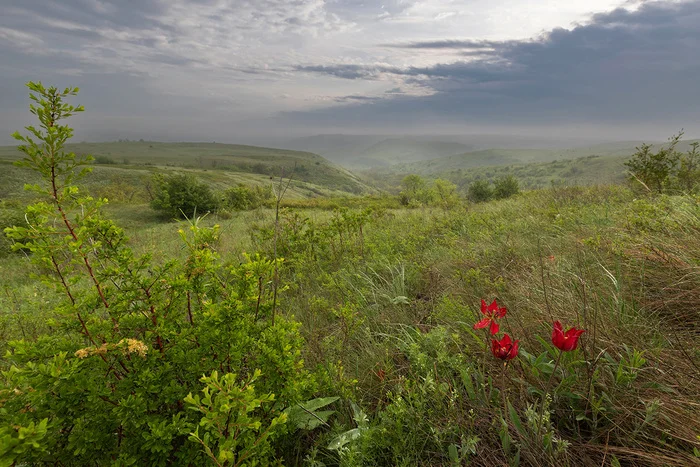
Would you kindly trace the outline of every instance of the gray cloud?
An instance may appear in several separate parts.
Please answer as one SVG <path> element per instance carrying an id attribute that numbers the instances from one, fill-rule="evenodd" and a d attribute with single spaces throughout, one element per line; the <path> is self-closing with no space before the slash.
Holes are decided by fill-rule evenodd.
<path id="1" fill-rule="evenodd" d="M 609 13 L 594 15 L 589 22 L 569 30 L 556 29 L 535 40 L 513 41 L 440 40 L 390 44 L 384 46 L 413 50 L 444 49 L 468 55 L 470 59 L 421 67 L 414 66 L 383 68 L 380 73 L 431 89 L 432 95 L 392 97 L 381 103 L 292 114 L 290 118 L 304 118 L 309 121 L 334 119 L 340 125 L 356 121 L 392 119 L 401 123 L 423 119 L 456 122 L 486 122 L 507 124 L 530 123 L 587 122 L 594 121 L 606 123 L 657 122 L 692 125 L 700 118 L 700 107 L 694 101 L 700 94 L 700 53 L 700 1 L 675 2 L 646 2 L 634 11 L 617 9 Z M 373 65 L 352 67 L 350 74 L 346 65 L 325 65 L 317 67 L 308 66 L 300 69 L 351 79 L 378 79 L 378 68 Z"/>
<path id="2" fill-rule="evenodd" d="M 664 130 L 691 125 L 700 120 L 700 108 L 692 101 L 700 92 L 697 78 L 700 66 L 700 1 L 662 1 L 585 16 L 567 16 L 583 22 L 574 28 L 559 14 L 560 6 L 549 8 L 521 0 L 60 0 L 9 0 L 0 14 L 0 144 L 10 142 L 4 136 L 27 121 L 25 81 L 40 79 L 48 84 L 81 86 L 80 100 L 89 110 L 90 118 L 81 117 L 78 137 L 137 137 L 169 139 L 233 140 L 242 135 L 295 131 L 309 133 L 370 128 L 379 131 L 447 125 L 479 125 L 494 131 L 512 125 L 536 125 L 543 134 L 560 124 L 657 125 Z M 514 23 L 546 23 L 541 12 L 552 15 L 548 32 L 533 37 L 510 34 Z M 624 0 L 572 0 L 566 5 L 597 5 L 598 12 Z M 518 13 L 537 11 L 532 18 L 520 20 Z M 473 37 L 457 37 L 457 31 L 476 31 Z"/>

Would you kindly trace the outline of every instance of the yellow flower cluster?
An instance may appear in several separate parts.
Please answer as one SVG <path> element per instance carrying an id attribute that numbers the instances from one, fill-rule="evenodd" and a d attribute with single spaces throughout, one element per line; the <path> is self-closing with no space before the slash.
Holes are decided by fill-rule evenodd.
<path id="1" fill-rule="evenodd" d="M 140 340 L 134 339 L 126 338 L 128 339 L 123 339 L 116 345 L 120 346 L 126 342 L 126 353 L 130 354 L 133 353 L 137 353 L 140 357 L 145 357 L 148 350 L 148 346 Z"/>
<path id="2" fill-rule="evenodd" d="M 77 350 L 74 355 L 78 358 L 82 359 L 94 355 L 104 355 L 110 350 L 119 350 L 122 354 L 127 355 L 135 353 L 141 357 L 145 357 L 149 347 L 143 342 L 136 339 L 127 338 L 121 340 L 116 344 L 109 344 L 105 343 L 98 347 L 88 347 Z"/>

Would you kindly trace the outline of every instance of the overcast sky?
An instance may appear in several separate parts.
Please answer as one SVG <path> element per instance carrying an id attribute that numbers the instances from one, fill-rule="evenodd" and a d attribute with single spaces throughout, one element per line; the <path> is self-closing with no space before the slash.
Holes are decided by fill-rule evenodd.
<path id="1" fill-rule="evenodd" d="M 81 86 L 80 101 L 88 111 L 74 120 L 78 138 L 93 140 L 128 138 L 245 142 L 246 138 L 324 133 L 472 133 L 569 134 L 614 139 L 663 139 L 683 126 L 690 136 L 700 136 L 700 1 L 539 0 L 1 0 L 0 19 L 0 142 L 10 142 L 5 135 L 29 122 L 25 81 L 40 80 L 45 84 Z"/>

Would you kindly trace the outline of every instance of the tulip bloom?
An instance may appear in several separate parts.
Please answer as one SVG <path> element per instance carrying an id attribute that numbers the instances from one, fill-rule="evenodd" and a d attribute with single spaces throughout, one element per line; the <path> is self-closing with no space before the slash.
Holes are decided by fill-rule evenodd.
<path id="1" fill-rule="evenodd" d="M 475 329 L 482 329 L 488 326 L 490 331 L 491 335 L 497 334 L 499 330 L 499 326 L 495 318 L 503 318 L 506 314 L 508 310 L 504 307 L 499 307 L 495 299 L 489 306 L 482 298 L 481 303 L 481 313 L 487 316 L 472 327 Z"/>
<path id="2" fill-rule="evenodd" d="M 564 332 L 561 322 L 556 320 L 553 324 L 552 343 L 558 348 L 563 351 L 571 351 L 577 348 L 579 338 L 585 330 L 573 327 Z"/>
<path id="3" fill-rule="evenodd" d="M 519 339 L 512 342 L 510 337 L 508 334 L 504 334 L 504 337 L 499 341 L 493 339 L 491 349 L 494 356 L 499 359 L 506 360 L 510 360 L 516 357 L 518 353 L 518 347 Z"/>

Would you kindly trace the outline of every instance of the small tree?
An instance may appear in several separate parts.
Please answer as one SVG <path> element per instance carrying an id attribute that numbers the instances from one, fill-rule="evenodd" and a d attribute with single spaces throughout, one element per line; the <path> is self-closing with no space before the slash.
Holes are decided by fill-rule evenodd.
<path id="1" fill-rule="evenodd" d="M 476 202 L 483 202 L 488 201 L 493 198 L 494 193 L 492 189 L 488 180 L 481 179 L 473 182 L 469 185 L 468 192 L 468 197 L 471 201 Z"/>
<path id="2" fill-rule="evenodd" d="M 679 159 L 679 155 L 675 149 L 683 134 L 683 130 L 669 139 L 669 144 L 661 148 L 656 152 L 652 152 L 652 145 L 646 144 L 642 144 L 625 164 L 630 172 L 630 181 L 636 181 L 644 185 L 650 192 L 661 193 L 667 185 L 677 166 Z"/>
<path id="3" fill-rule="evenodd" d="M 161 211 L 174 218 L 191 218 L 199 214 L 203 214 L 217 209 L 217 201 L 209 187 L 205 184 L 200 182 L 193 174 L 179 174 L 166 177 L 159 175 L 154 176 L 155 193 L 151 205 L 156 210 Z"/>
<path id="4" fill-rule="evenodd" d="M 436 179 L 433 186 L 433 190 L 435 195 L 434 197 L 442 208 L 447 209 L 453 207 L 459 203 L 459 197 L 456 185 L 449 181 L 441 179 Z"/>
<path id="5" fill-rule="evenodd" d="M 50 315 L 53 323 L 47 335 L 8 343 L 0 387 L 0 465 L 204 465 L 209 458 L 214 465 L 274 465 L 280 452 L 280 438 L 288 429 L 284 409 L 295 405 L 314 386 L 301 361 L 302 340 L 298 324 L 281 316 L 274 318 L 273 292 L 269 285 L 282 260 L 248 256 L 240 265 L 224 266 L 217 255 L 218 226 L 203 228 L 193 219 L 188 232 L 180 231 L 187 257 L 184 261 L 153 262 L 148 254 L 140 256 L 131 250 L 123 230 L 100 214 L 103 203 L 83 193 L 74 181 L 90 172 L 90 159 L 64 150 L 74 130 L 61 121 L 82 109 L 63 102 L 78 92 L 76 87 L 64 91 L 29 82 L 33 104 L 30 110 L 39 118 L 39 127 L 26 127 L 29 135 L 14 134 L 25 157 L 18 164 L 41 175 L 41 183 L 28 186 L 40 199 L 26 208 L 22 225 L 4 229 L 16 248 L 26 249 L 47 283 L 61 297 Z"/>
<path id="6" fill-rule="evenodd" d="M 399 195 L 400 201 L 403 205 L 420 204 L 430 204 L 433 200 L 433 192 L 428 188 L 424 179 L 418 175 L 412 174 L 404 178 L 401 183 L 402 190 Z"/>
<path id="7" fill-rule="evenodd" d="M 519 193 L 520 190 L 518 180 L 511 175 L 501 177 L 497 178 L 494 183 L 494 198 L 501 199 L 508 198 L 515 195 Z"/>
<path id="8" fill-rule="evenodd" d="M 681 189 L 687 192 L 690 192 L 698 188 L 700 184 L 700 143 L 695 142 L 691 144 L 691 149 L 684 154 L 680 156 L 680 165 L 677 176 L 679 185 Z"/>

